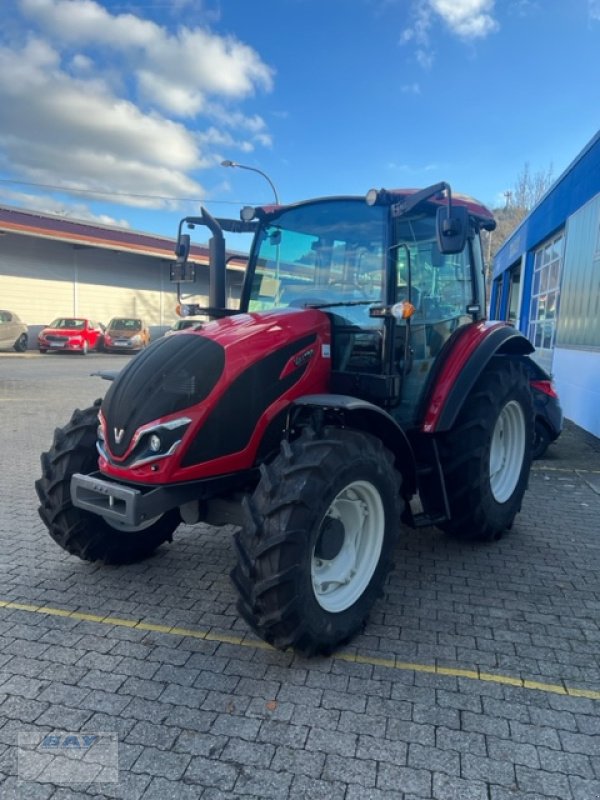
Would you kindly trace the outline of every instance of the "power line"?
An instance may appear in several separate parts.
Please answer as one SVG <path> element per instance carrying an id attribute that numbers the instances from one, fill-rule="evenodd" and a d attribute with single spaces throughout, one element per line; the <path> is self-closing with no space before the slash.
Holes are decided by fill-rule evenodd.
<path id="1" fill-rule="evenodd" d="M 153 195 L 128 192 L 112 192 L 93 189 L 80 189 L 55 185 L 21 181 L 10 179 L 0 179 L 0 183 L 9 184 L 54 190 L 63 192 L 69 194 L 76 193 L 80 194 L 97 195 L 108 197 L 126 197 L 133 198 L 196 203 L 207 203 L 235 205 L 242 205 L 247 201 L 223 200 L 216 200 L 204 197 L 202 198 L 198 197 L 194 198 L 184 197 Z"/>

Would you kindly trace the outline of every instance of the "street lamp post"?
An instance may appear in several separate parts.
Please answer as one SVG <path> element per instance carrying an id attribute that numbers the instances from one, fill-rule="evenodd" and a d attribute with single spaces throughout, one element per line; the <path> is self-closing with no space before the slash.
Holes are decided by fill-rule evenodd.
<path id="1" fill-rule="evenodd" d="M 231 160 L 225 160 L 221 162 L 221 166 L 226 167 L 235 167 L 255 172 L 259 174 L 265 178 L 269 184 L 274 194 L 276 204 L 279 205 L 280 204 L 278 194 L 274 184 L 267 174 L 260 169 L 241 164 Z"/>

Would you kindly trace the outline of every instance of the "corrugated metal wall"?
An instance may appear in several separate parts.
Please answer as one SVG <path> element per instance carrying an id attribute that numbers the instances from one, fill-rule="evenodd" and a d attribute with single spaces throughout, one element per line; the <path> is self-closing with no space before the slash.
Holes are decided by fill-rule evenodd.
<path id="1" fill-rule="evenodd" d="M 568 219 L 561 294 L 556 341 L 557 346 L 570 347 L 600 348 L 600 193 Z"/>
<path id="2" fill-rule="evenodd" d="M 0 306 L 18 314 L 22 320 L 35 329 L 48 323 L 59 315 L 75 315 L 89 317 L 105 324 L 114 316 L 142 316 L 150 327 L 157 329 L 169 326 L 176 318 L 176 286 L 169 281 L 169 261 L 153 257 L 72 245 L 34 237 L 9 234 L 0 237 Z M 208 268 L 197 268 L 197 284 L 184 286 L 187 293 L 194 293 L 195 302 L 208 302 Z"/>

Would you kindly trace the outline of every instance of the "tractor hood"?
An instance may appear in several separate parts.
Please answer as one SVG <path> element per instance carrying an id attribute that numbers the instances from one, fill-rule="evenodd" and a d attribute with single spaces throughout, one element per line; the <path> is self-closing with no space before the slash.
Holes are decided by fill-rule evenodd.
<path id="1" fill-rule="evenodd" d="M 264 431 L 295 397 L 328 390 L 330 369 L 330 323 L 326 313 L 313 309 L 280 309 L 276 311 L 235 315 L 206 324 L 201 330 L 192 330 L 158 340 L 128 364 L 111 386 L 101 406 L 100 468 L 105 473 L 133 480 L 154 482 L 195 479 L 203 472 L 211 475 L 252 467 Z"/>

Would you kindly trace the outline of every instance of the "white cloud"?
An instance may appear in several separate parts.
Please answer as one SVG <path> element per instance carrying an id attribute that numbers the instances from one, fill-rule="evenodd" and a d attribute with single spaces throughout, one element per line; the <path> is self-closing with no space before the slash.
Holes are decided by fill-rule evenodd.
<path id="1" fill-rule="evenodd" d="M 240 113 L 235 104 L 259 90 L 271 90 L 273 74 L 253 49 L 232 37 L 219 36 L 204 29 L 179 27 L 176 33 L 132 14 L 116 14 L 92 0 L 18 0 L 21 9 L 28 17 L 27 31 L 12 25 L 0 45 L 0 76 L 0 99 L 3 121 L 0 131 L 0 165 L 25 181 L 93 191 L 104 199 L 112 191 L 122 202 L 142 207 L 170 207 L 175 204 L 164 198 L 191 197 L 202 199 L 205 191 L 196 176 L 201 169 L 214 165 L 224 144 L 243 152 L 271 144 L 265 121 L 258 115 Z"/>
<path id="2" fill-rule="evenodd" d="M 75 73 L 85 73 L 90 74 L 93 70 L 94 63 L 92 59 L 84 55 L 80 54 L 76 54 L 71 61 L 71 67 Z"/>
<path id="3" fill-rule="evenodd" d="M 28 180 L 80 188 L 84 186 L 97 190 L 171 196 L 202 195 L 202 186 L 186 175 L 203 164 L 195 136 L 180 124 L 155 114 L 145 114 L 129 101 L 117 97 L 100 81 L 82 81 L 67 76 L 58 66 L 58 54 L 37 40 L 31 40 L 21 52 L 0 47 L 0 74 L 11 74 L 11 81 L 0 81 L 0 108 L 8 109 L 0 133 L 0 146 L 11 170 Z M 137 205 L 144 205 L 148 202 L 140 198 L 129 201 Z"/>
<path id="4" fill-rule="evenodd" d="M 252 94 L 257 87 L 268 90 L 272 88 L 273 72 L 252 48 L 231 36 L 220 36 L 205 29 L 180 27 L 175 35 L 155 23 L 129 14 L 113 14 L 93 0 L 21 0 L 23 9 L 42 30 L 56 41 L 83 49 L 92 46 L 124 59 L 130 65 L 143 93 L 157 106 L 170 113 L 193 116 L 202 108 L 202 98 L 211 94 L 233 98 L 241 98 Z M 187 109 L 181 105 L 181 97 L 186 95 L 192 97 L 192 107 Z M 152 90 L 153 81 L 157 84 L 156 95 Z"/>
<path id="5" fill-rule="evenodd" d="M 0 197 L 3 204 L 21 207 L 44 214 L 53 214 L 74 219 L 88 221 L 107 226 L 126 228 L 130 228 L 129 222 L 125 219 L 119 219 L 106 214 L 96 214 L 84 203 L 68 203 L 52 197 L 43 197 L 25 192 L 7 191 L 3 188 L 0 192 Z"/>
<path id="6" fill-rule="evenodd" d="M 418 48 L 415 52 L 415 57 L 419 65 L 424 69 L 430 69 L 434 63 L 435 57 L 435 53 L 432 49 Z"/>
<path id="7" fill-rule="evenodd" d="M 600 21 L 600 0 L 588 0 L 588 6 L 590 19 Z"/>
<path id="8" fill-rule="evenodd" d="M 422 68 L 429 69 L 435 60 L 435 51 L 432 45 L 432 30 L 436 22 L 442 21 L 452 34 L 466 41 L 484 38 L 498 29 L 498 24 L 493 15 L 495 0 L 413 0 L 411 11 L 411 24 L 401 33 L 400 44 L 410 44 L 414 46 L 415 58 Z M 600 0 L 590 0 L 590 2 L 600 2 Z"/>
<path id="9" fill-rule="evenodd" d="M 492 15 L 495 0 L 430 0 L 431 9 L 440 16 L 453 33 L 465 39 L 482 38 L 493 32 L 498 28 L 498 24 Z"/>

